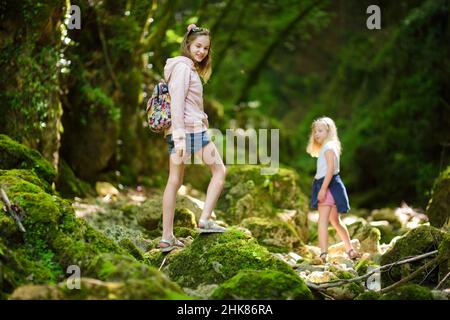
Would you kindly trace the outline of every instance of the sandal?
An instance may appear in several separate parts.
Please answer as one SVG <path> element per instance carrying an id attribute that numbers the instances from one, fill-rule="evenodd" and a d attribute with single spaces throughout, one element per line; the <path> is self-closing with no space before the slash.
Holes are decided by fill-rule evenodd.
<path id="1" fill-rule="evenodd" d="M 216 224 L 214 221 L 210 220 L 202 220 L 202 218 L 199 222 L 199 226 L 197 229 L 199 233 L 222 233 L 226 231 L 226 228 L 223 227 Z M 201 223 L 204 226 L 200 226 Z"/>
<path id="2" fill-rule="evenodd" d="M 347 252 L 348 257 L 352 260 L 354 260 L 361 257 L 361 254 L 357 252 L 356 252 L 353 248 L 348 251 Z M 353 255 L 352 253 L 353 251 Z"/>
<path id="3" fill-rule="evenodd" d="M 169 252 L 177 248 L 181 248 L 186 246 L 185 245 L 175 237 L 172 237 L 172 239 L 168 240 L 162 238 L 159 243 L 158 246 L 161 252 Z M 161 246 L 161 243 L 164 243 L 168 245 L 166 246 Z"/>
<path id="4" fill-rule="evenodd" d="M 327 257 L 328 253 L 326 252 L 322 252 L 319 256 L 319 257 L 324 264 L 327 262 Z"/>

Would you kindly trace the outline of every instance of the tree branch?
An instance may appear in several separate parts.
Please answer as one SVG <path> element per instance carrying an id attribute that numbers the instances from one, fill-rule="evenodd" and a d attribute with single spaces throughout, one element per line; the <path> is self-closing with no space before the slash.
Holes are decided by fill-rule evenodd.
<path id="1" fill-rule="evenodd" d="M 446 280 L 450 275 L 450 273 L 449 271 L 446 275 L 439 283 L 435 288 L 437 291 L 439 288 Z"/>
<path id="2" fill-rule="evenodd" d="M 405 283 L 419 275 L 422 271 L 426 270 L 429 267 L 439 262 L 440 258 L 439 256 L 438 256 L 421 267 L 406 277 L 395 283 L 391 285 L 380 290 L 380 293 L 384 294 L 385 293 L 390 291 Z"/>
<path id="3" fill-rule="evenodd" d="M 420 260 L 435 254 L 438 253 L 438 250 L 434 250 L 434 251 L 420 255 L 409 258 L 385 265 L 381 266 L 362 276 L 357 277 L 350 279 L 343 279 L 332 281 L 327 282 L 323 282 L 319 284 L 313 283 L 309 281 L 306 282 L 307 286 L 314 289 L 319 290 L 327 289 L 328 288 L 340 286 L 345 284 L 359 281 L 364 280 L 377 272 L 392 266 L 399 265 L 415 261 Z M 432 260 L 434 262 L 438 257 Z"/>

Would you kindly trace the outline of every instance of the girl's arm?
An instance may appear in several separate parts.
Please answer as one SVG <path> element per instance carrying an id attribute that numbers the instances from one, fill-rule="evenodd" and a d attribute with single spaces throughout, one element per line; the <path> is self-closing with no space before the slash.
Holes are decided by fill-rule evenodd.
<path id="1" fill-rule="evenodd" d="M 334 153 L 332 150 L 328 150 L 326 151 L 325 152 L 325 156 L 327 164 L 327 172 L 318 195 L 318 200 L 322 202 L 325 198 L 326 192 L 333 175 L 334 171 Z"/>
<path id="2" fill-rule="evenodd" d="M 186 65 L 182 63 L 178 63 L 174 68 L 172 72 L 169 84 L 169 90 L 171 98 L 171 116 L 173 131 L 173 137 L 175 148 L 176 150 L 185 148 L 185 132 L 184 117 L 185 101 L 189 86 L 190 72 L 190 68 Z"/>

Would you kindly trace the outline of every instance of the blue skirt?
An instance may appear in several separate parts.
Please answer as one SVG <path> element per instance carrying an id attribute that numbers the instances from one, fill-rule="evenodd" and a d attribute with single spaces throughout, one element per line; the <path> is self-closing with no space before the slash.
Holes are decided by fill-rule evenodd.
<path id="1" fill-rule="evenodd" d="M 186 151 L 189 153 L 193 154 L 199 150 L 207 145 L 211 141 L 208 136 L 207 131 L 202 131 L 204 132 L 194 133 L 186 133 Z M 175 153 L 175 147 L 174 142 L 172 136 L 172 134 L 170 134 L 166 136 L 166 140 L 168 144 L 168 151 L 169 155 L 173 153 Z"/>
<path id="2" fill-rule="evenodd" d="M 336 203 L 336 206 L 339 213 L 346 213 L 350 210 L 350 206 L 348 197 L 346 189 L 344 184 L 339 175 L 340 174 L 335 174 L 332 178 L 328 187 Z M 313 183 L 311 195 L 310 205 L 312 209 L 318 209 L 318 194 L 321 188 L 322 184 L 324 180 L 324 177 L 320 179 L 315 179 Z"/>

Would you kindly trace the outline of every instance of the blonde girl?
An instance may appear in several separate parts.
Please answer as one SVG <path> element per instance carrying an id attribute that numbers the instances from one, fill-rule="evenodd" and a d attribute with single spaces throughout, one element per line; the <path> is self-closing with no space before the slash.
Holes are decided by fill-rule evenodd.
<path id="1" fill-rule="evenodd" d="M 308 145 L 306 151 L 313 157 L 317 157 L 317 168 L 311 194 L 311 208 L 319 210 L 318 233 L 319 245 L 321 249 L 321 253 L 320 258 L 326 263 L 328 246 L 328 227 L 329 221 L 333 225 L 344 244 L 349 258 L 355 259 L 360 256 L 352 246 L 347 228 L 340 218 L 339 213 L 346 213 L 350 210 L 349 201 L 345 186 L 339 175 L 340 169 L 341 144 L 338 137 L 336 125 L 332 119 L 328 117 L 322 117 L 313 121 Z"/>
<path id="2" fill-rule="evenodd" d="M 169 162 L 169 175 L 163 198 L 163 232 L 159 246 L 163 252 L 168 252 L 177 247 L 184 247 L 183 243 L 175 238 L 173 231 L 173 225 L 176 197 L 177 192 L 183 183 L 184 171 L 184 165 L 192 153 L 199 158 L 209 167 L 212 177 L 208 187 L 204 207 L 198 225 L 200 232 L 224 232 L 225 228 L 218 226 L 210 217 L 223 188 L 226 174 L 226 168 L 216 147 L 210 140 L 207 133 L 208 125 L 208 117 L 203 108 L 203 87 L 201 77 L 206 83 L 211 75 L 211 36 L 208 29 L 198 27 L 194 25 L 189 25 L 181 45 L 181 55 L 167 60 L 164 70 L 164 78 L 168 84 L 171 101 L 171 113 L 172 125 L 165 133 L 165 137 L 168 144 Z"/>

